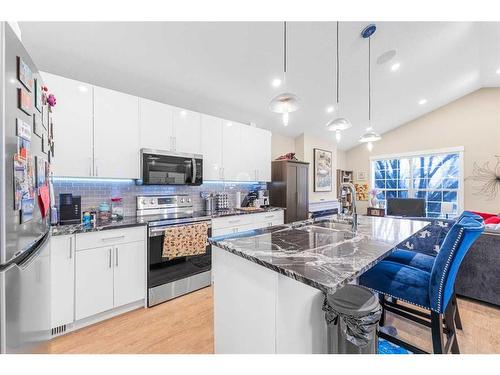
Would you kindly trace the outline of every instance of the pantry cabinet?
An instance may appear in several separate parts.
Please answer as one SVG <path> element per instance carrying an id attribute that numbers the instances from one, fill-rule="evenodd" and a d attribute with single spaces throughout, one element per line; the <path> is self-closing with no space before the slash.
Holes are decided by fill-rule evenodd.
<path id="1" fill-rule="evenodd" d="M 172 107 L 168 105 L 150 100 L 139 98 L 139 120 L 140 142 L 140 148 L 160 150 L 173 151 L 173 114 Z"/>
<path id="2" fill-rule="evenodd" d="M 51 329 L 72 323 L 74 319 L 74 296 L 75 274 L 75 256 L 74 235 L 52 237 L 50 242 L 51 264 Z"/>
<path id="3" fill-rule="evenodd" d="M 50 92 L 56 93 L 58 104 L 54 109 L 52 116 L 54 127 L 55 157 L 51 161 L 51 169 L 56 176 L 77 177 L 88 177 L 93 175 L 93 155 L 92 151 L 93 143 L 93 87 L 94 86 L 48 73 L 42 72 L 42 77 Z M 40 128 L 41 124 L 40 113 L 35 111 L 34 116 Z"/>
<path id="4" fill-rule="evenodd" d="M 139 178 L 139 150 L 138 97 L 99 87 L 94 87 L 94 176 L 109 178 L 126 178 L 135 179 Z"/>

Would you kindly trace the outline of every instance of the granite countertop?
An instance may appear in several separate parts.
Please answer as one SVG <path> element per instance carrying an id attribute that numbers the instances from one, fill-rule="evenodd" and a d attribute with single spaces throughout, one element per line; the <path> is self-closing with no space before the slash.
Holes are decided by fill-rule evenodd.
<path id="1" fill-rule="evenodd" d="M 210 238 L 211 244 L 267 268 L 328 293 L 333 293 L 342 286 L 353 280 L 386 256 L 395 246 L 430 223 L 427 222 L 389 218 L 366 217 L 359 217 L 358 231 L 355 235 L 350 230 L 350 225 L 337 223 L 332 220 L 307 221 Z"/>
<path id="2" fill-rule="evenodd" d="M 144 225 L 148 225 L 148 221 L 158 221 L 163 220 L 176 219 L 177 217 L 170 215 L 153 215 L 139 217 L 133 216 L 125 217 L 121 220 L 111 221 L 102 221 L 98 220 L 96 224 L 92 224 L 84 225 L 83 223 L 75 224 L 52 226 L 52 236 L 65 235 L 115 229 Z M 204 211 L 195 212 L 191 217 L 197 219 L 212 219 L 221 217 L 252 214 L 257 213 L 278 211 L 283 210 L 283 208 L 269 207 L 256 211 L 248 212 L 235 209 L 220 211 L 210 214 Z"/>
<path id="3" fill-rule="evenodd" d="M 52 226 L 52 236 L 67 235 L 79 233 L 94 232 L 98 231 L 115 229 L 138 226 L 147 225 L 147 223 L 139 222 L 135 216 L 131 216 L 129 217 L 125 217 L 121 220 L 117 220 L 113 221 L 109 220 L 105 221 L 97 220 L 95 225 L 92 223 L 87 225 L 82 223 L 76 224 L 62 225 Z"/>

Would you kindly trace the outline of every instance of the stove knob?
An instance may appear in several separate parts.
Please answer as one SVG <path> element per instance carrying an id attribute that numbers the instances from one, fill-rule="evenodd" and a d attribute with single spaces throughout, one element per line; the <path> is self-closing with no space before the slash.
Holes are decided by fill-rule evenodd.
<path id="1" fill-rule="evenodd" d="M 182 203 L 184 203 L 184 198 L 181 198 L 180 201 Z"/>
<path id="2" fill-rule="evenodd" d="M 146 204 L 146 199 L 141 199 L 141 204 L 144 205 Z"/>
<path id="3" fill-rule="evenodd" d="M 191 203 L 191 198 L 187 198 L 186 202 L 187 200 L 187 203 Z"/>
<path id="4" fill-rule="evenodd" d="M 155 201 L 154 199 L 150 199 L 149 203 L 152 205 L 156 202 Z"/>

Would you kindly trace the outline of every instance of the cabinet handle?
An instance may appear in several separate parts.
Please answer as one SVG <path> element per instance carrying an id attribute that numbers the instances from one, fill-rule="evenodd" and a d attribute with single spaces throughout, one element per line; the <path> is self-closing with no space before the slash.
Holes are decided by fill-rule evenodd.
<path id="1" fill-rule="evenodd" d="M 71 237 L 70 237 L 70 242 L 69 255 L 69 259 L 72 259 L 73 242 L 73 238 Z"/>
<path id="2" fill-rule="evenodd" d="M 112 266 L 112 250 L 113 249 L 109 248 L 109 265 L 108 265 L 110 269 Z"/>
<path id="3" fill-rule="evenodd" d="M 120 235 L 122 236 L 116 236 L 112 237 L 102 238 L 102 241 L 116 240 L 120 239 L 125 238 L 125 235 Z"/>
<path id="4" fill-rule="evenodd" d="M 88 158 L 89 164 L 88 162 L 89 166 L 89 176 L 90 176 L 94 175 L 92 173 L 92 157 L 90 157 Z"/>
<path id="5" fill-rule="evenodd" d="M 268 218 L 272 218 L 275 216 L 273 215 L 269 215 L 264 217 L 266 218 L 270 219 Z"/>
<path id="6" fill-rule="evenodd" d="M 98 160 L 96 157 L 94 162 L 95 166 L 95 177 L 99 176 L 98 175 Z"/>
<path id="7" fill-rule="evenodd" d="M 115 264 L 117 268 L 118 266 L 118 249 L 119 248 L 115 247 Z"/>

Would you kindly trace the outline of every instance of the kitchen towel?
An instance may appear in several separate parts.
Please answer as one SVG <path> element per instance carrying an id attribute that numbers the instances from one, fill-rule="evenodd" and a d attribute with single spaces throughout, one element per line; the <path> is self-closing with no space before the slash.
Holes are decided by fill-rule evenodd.
<path id="1" fill-rule="evenodd" d="M 42 218 L 45 218 L 48 212 L 48 211 L 50 204 L 50 198 L 49 189 L 47 185 L 42 185 L 44 186 L 39 187 L 38 191 L 39 195 L 38 194 L 39 207 L 41 212 Z"/>
<path id="2" fill-rule="evenodd" d="M 206 222 L 192 224 L 172 227 L 165 229 L 164 235 L 163 250 L 162 257 L 170 260 L 175 258 L 189 256 L 205 254 L 208 238 L 208 223 Z"/>

